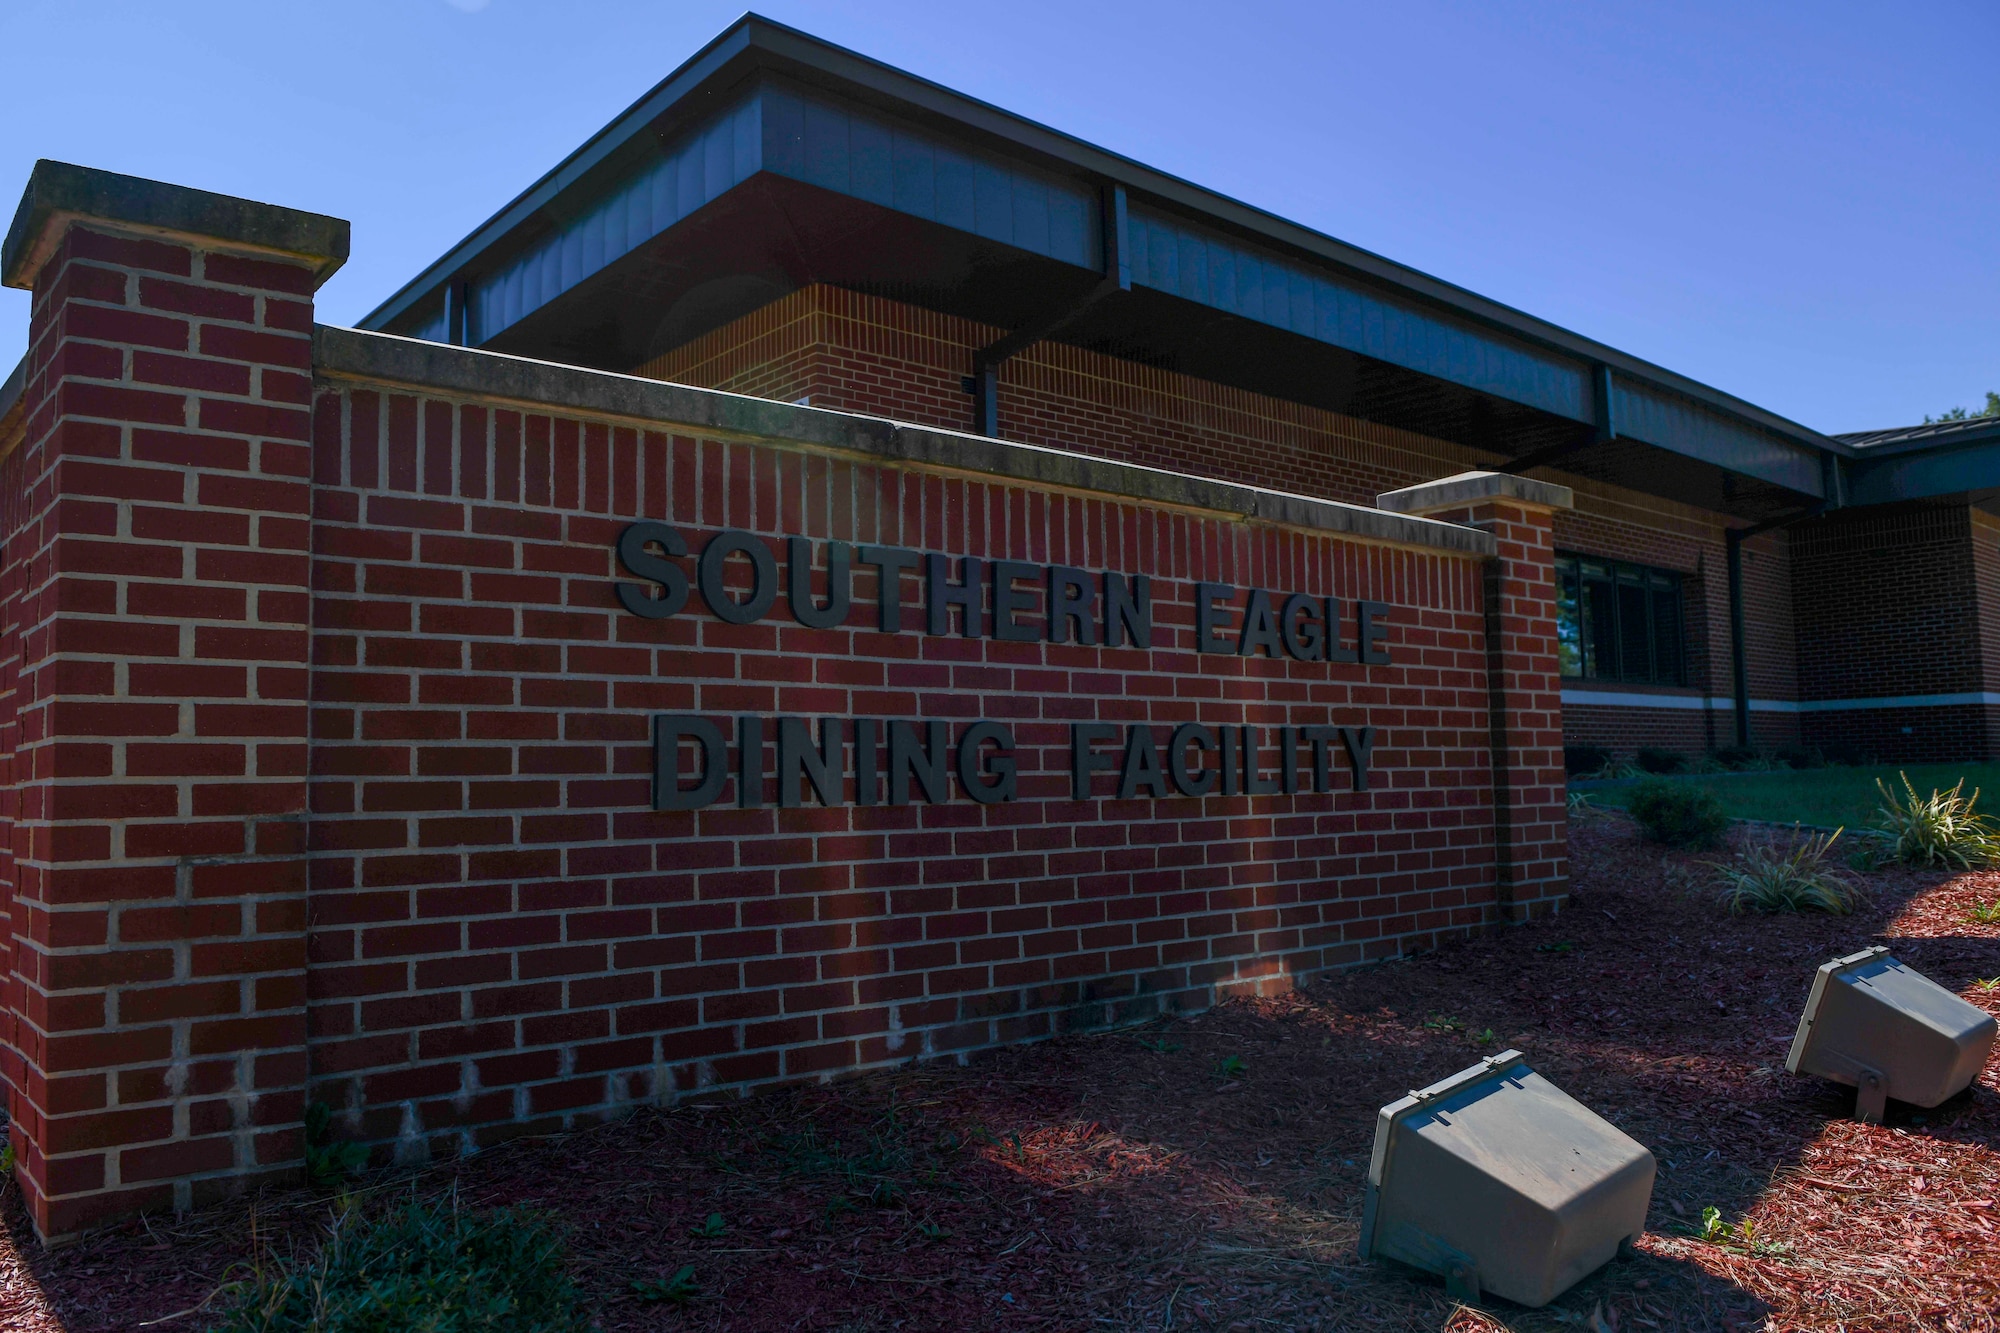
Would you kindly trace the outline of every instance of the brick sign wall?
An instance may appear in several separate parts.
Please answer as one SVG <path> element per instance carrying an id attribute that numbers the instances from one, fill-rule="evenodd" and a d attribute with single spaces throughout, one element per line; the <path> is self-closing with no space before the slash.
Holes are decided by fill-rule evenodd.
<path id="1" fill-rule="evenodd" d="M 1547 534 L 1562 488 L 1484 474 L 1384 498 L 1389 514 L 889 423 L 333 329 L 306 342 L 297 312 L 325 264 L 284 210 L 234 222 L 194 193 L 151 186 L 73 227 L 37 273 L 37 374 L 9 471 L 5 723 L 13 783 L 6 1081 L 24 1184 L 45 1235 L 146 1206 L 189 1203 L 298 1164 L 303 1102 L 320 1097 L 385 1160 L 409 1160 L 658 1100 L 952 1053 L 1175 1009 L 1420 947 L 1559 900 L 1565 877 Z M 164 214 L 192 235 L 170 245 L 117 230 Z"/>
<path id="2" fill-rule="evenodd" d="M 1184 1004 L 1269 977 L 1390 955 L 1483 921 L 1494 883 L 1477 564 L 1471 561 L 982 480 L 366 388 L 332 388 L 319 402 L 311 1017 L 320 1077 L 347 1079 L 376 1139 L 414 1125 L 427 1134 L 989 1044 Z M 993 637 L 988 585 L 981 636 L 926 633 L 930 592 L 921 567 L 901 575 L 902 632 L 880 631 L 881 571 L 856 561 L 848 623 L 813 630 L 780 599 L 752 624 L 725 623 L 695 591 L 672 619 L 644 619 L 617 603 L 616 539 L 635 517 L 668 519 L 696 552 L 729 528 L 764 540 L 775 577 L 789 534 L 809 539 L 823 605 L 828 540 L 941 553 L 962 587 L 964 556 L 1125 573 L 1151 583 L 1151 648 L 1042 642 L 1043 590 L 1028 583 L 1028 642 Z M 1195 652 L 1194 584 L 1204 581 L 1387 604 L 1388 663 L 1367 666 Z M 1145 794 L 1119 801 L 1127 726 L 1139 723 L 1163 746 L 1181 723 L 1257 731 L 1260 777 L 1300 794 L 1189 798 L 1149 774 Z M 655 714 L 706 718 L 727 744 L 727 782 L 704 810 L 653 810 Z M 777 780 L 779 718 L 846 720 L 829 794 L 785 809 Z M 1370 791 L 1358 793 L 1344 752 L 1318 793 L 1309 744 L 1295 746 L 1293 779 L 1279 779 L 1278 728 L 1374 727 Z M 981 719 L 1011 732 L 1015 799 L 972 801 L 956 749 Z M 948 737 L 941 790 L 891 769 L 891 725 L 927 752 L 931 721 Z M 1105 725 L 1091 800 L 1071 799 L 1077 723 Z M 875 727 L 876 803 L 861 805 L 855 721 Z M 743 787 L 740 718 L 754 719 L 757 777 Z M 750 560 L 738 556 L 726 573 L 748 599 Z M 1224 755 L 1189 745 L 1213 773 Z M 892 777 L 913 794 L 891 805 Z"/>

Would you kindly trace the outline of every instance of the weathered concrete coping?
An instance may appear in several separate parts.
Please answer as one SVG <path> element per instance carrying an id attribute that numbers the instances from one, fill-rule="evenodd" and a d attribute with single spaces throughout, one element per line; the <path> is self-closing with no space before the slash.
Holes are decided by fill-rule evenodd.
<path id="1" fill-rule="evenodd" d="M 1086 492 L 1472 557 L 1489 557 L 1496 551 L 1492 535 L 1469 527 L 1036 446 L 962 433 L 373 332 L 321 325 L 315 331 L 315 370 L 318 375 L 394 382 L 448 394 L 501 398 L 530 406 L 625 418 L 648 425 L 690 428 L 713 434 L 781 444 L 873 460 L 947 468 L 1051 488 Z"/>
<path id="2" fill-rule="evenodd" d="M 1484 501 L 1502 499 L 1528 506 L 1550 509 L 1568 509 L 1573 507 L 1574 497 L 1570 487 L 1505 473 L 1472 471 L 1378 495 L 1380 509 L 1403 514 L 1423 514 L 1461 508 Z"/>
<path id="3" fill-rule="evenodd" d="M 318 281 L 323 282 L 349 257 L 350 223 L 328 216 L 50 160 L 37 161 L 0 252 L 0 280 L 10 287 L 32 288 L 42 266 L 55 251 L 70 221 L 97 221 L 311 261 Z"/>

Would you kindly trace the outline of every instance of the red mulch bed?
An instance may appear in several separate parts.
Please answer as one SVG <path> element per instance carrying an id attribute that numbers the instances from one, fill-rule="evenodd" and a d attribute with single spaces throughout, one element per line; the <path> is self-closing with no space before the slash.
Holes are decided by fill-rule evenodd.
<path id="1" fill-rule="evenodd" d="M 717 1105 L 642 1113 L 617 1125 L 512 1146 L 370 1187 L 381 1198 L 455 1188 L 466 1203 L 532 1203 L 566 1223 L 591 1314 L 605 1330 L 1268 1329 L 1992 1329 L 2000 1306 L 2000 1059 L 1969 1094 L 1928 1114 L 1897 1106 L 1884 1128 L 1848 1122 L 1853 1094 L 1782 1070 L 1797 1013 L 1818 963 L 1880 940 L 1930 976 L 1991 1009 L 2000 999 L 1975 983 L 2000 973 L 2000 927 L 1972 921 L 1969 907 L 2000 898 L 2000 874 L 1872 874 L 1870 905 L 1855 917 L 1732 917 L 1717 911 L 1698 859 L 1662 856 L 1618 817 L 1598 816 L 1573 828 L 1576 897 L 1561 916 L 1429 955 L 1323 980 L 1287 999 L 1229 1004 L 1202 1016 Z M 1637 1258 L 1613 1264 L 1544 1311 L 1459 1308 L 1434 1279 L 1354 1258 L 1368 1150 L 1379 1105 L 1506 1046 L 1640 1140 L 1661 1160 L 1649 1230 Z M 311 1244 L 327 1201 L 301 1191 L 128 1226 L 51 1254 L 34 1244 L 11 1188 L 0 1250 L 0 1328 L 121 1330 L 195 1306 L 243 1259 Z M 638 1299 L 632 1280 L 661 1278 L 692 1264 L 701 1294 L 683 1307 Z M 1718 1245 L 1692 1235 L 1706 1206 L 1753 1228 Z M 699 1238 L 692 1228 L 719 1212 L 723 1234 Z M 196 1313 L 160 1327 L 200 1328 Z"/>

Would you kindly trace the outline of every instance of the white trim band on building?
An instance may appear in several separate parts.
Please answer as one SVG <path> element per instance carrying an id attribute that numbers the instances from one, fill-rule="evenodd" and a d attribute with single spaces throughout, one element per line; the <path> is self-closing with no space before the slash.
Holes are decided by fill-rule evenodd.
<path id="1" fill-rule="evenodd" d="M 1965 705 L 2000 705 L 2000 691 L 1973 691 L 1969 692 L 1837 700 L 1799 701 L 1751 699 L 1748 704 L 1751 711 L 1800 713 Z M 1733 711 L 1734 699 L 1688 695 L 1647 693 L 1631 691 L 1563 689 L 1561 696 L 1564 705 L 1689 710 Z"/>

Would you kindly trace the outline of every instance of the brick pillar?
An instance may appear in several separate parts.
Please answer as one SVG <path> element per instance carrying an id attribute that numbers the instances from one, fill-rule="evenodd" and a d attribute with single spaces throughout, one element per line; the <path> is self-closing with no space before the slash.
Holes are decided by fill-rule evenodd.
<path id="1" fill-rule="evenodd" d="M 144 1207 L 185 1207 L 299 1163 L 306 1077 L 304 835 L 308 659 L 309 408 L 314 290 L 346 257 L 348 225 L 336 219 L 45 161 L 37 164 L 0 256 L 0 279 L 34 293 L 19 432 L 1 465 L 0 744 L 6 746 L 13 856 L 0 897 L 10 909 L 4 1069 L 19 1180 L 38 1230 L 51 1240 Z"/>
<path id="2" fill-rule="evenodd" d="M 1498 548 L 1485 574 L 1485 617 L 1497 864 L 1496 899 L 1503 919 L 1519 920 L 1557 910 L 1569 890 L 1560 674 L 1557 652 L 1552 520 L 1554 510 L 1573 505 L 1570 488 L 1502 473 L 1472 472 L 1380 495 L 1379 508 L 1451 521 L 1492 532 Z"/>

